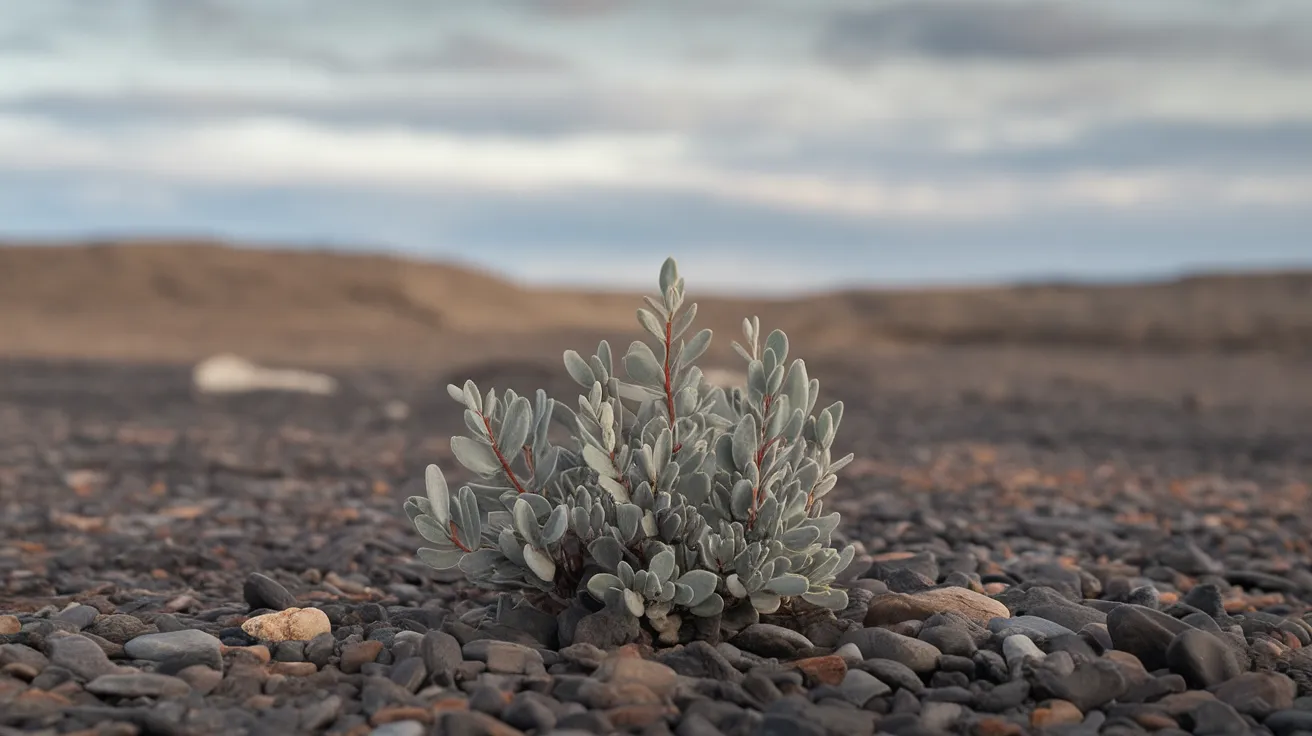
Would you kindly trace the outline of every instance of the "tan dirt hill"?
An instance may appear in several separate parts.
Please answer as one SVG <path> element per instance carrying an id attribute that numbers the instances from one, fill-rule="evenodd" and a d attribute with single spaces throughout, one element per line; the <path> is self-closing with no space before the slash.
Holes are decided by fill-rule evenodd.
<path id="1" fill-rule="evenodd" d="M 0 357 L 92 358 L 143 361 L 190 361 L 225 350 L 264 360 L 295 363 L 400 365 L 451 361 L 453 352 L 510 357 L 569 342 L 585 349 L 602 336 L 621 347 L 638 336 L 634 314 L 638 295 L 529 287 L 463 267 L 376 255 L 242 248 L 202 242 L 0 246 Z M 1312 271 L 1265 274 L 1200 276 L 1169 282 L 1107 286 L 1050 284 L 1012 287 L 838 292 L 787 300 L 708 298 L 697 288 L 698 273 L 686 273 L 690 297 L 701 304 L 700 324 L 717 330 L 715 356 L 727 356 L 728 336 L 738 337 L 741 317 L 758 313 L 766 329 L 783 328 L 806 355 L 838 354 L 872 346 L 988 344 L 1147 350 L 1260 351 L 1305 354 L 1312 348 Z"/>

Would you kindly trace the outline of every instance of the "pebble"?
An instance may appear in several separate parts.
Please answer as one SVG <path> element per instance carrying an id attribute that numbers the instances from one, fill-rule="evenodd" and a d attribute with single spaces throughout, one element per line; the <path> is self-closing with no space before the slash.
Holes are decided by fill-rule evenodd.
<path id="1" fill-rule="evenodd" d="M 852 643 L 857 646 L 865 658 L 889 659 L 904 664 L 919 675 L 928 675 L 936 669 L 941 652 L 933 646 L 922 641 L 881 628 L 869 627 L 844 633 L 840 644 Z"/>
<path id="2" fill-rule="evenodd" d="M 6 635 L 17 634 L 21 629 L 21 623 L 17 617 L 12 615 L 0 615 L 0 635 Z"/>
<path id="3" fill-rule="evenodd" d="M 1026 661 L 1041 661 L 1047 656 L 1029 637 L 1019 634 L 1015 634 L 1004 639 L 1002 649 L 1007 668 L 1013 677 L 1019 676 Z"/>
<path id="4" fill-rule="evenodd" d="M 986 624 L 993 618 L 1011 616 L 1007 606 L 994 599 L 965 588 L 955 587 L 947 587 L 920 591 L 913 594 L 891 593 L 875 596 L 871 601 L 864 622 L 866 626 L 884 626 L 910 620 L 923 620 L 941 612 L 951 611 L 979 624 Z"/>
<path id="5" fill-rule="evenodd" d="M 161 661 L 177 658 L 184 658 L 191 662 L 205 664 L 218 669 L 222 667 L 221 641 L 213 636 L 200 630 L 190 629 L 185 630 L 141 635 L 130 640 L 124 646 L 124 652 L 131 658 L 156 661 Z"/>
<path id="6" fill-rule="evenodd" d="M 1178 633 L 1167 649 L 1165 657 L 1166 663 L 1172 672 L 1181 675 L 1190 687 L 1201 689 L 1211 688 L 1239 675 L 1245 668 L 1245 664 L 1231 646 L 1212 634 L 1202 630 L 1193 629 Z"/>
<path id="7" fill-rule="evenodd" d="M 165 675 L 140 672 L 101 675 L 87 683 L 86 690 L 94 694 L 128 698 L 141 697 L 179 697 L 187 695 L 191 690 L 191 686 L 181 678 Z"/>
<path id="8" fill-rule="evenodd" d="M 784 659 L 792 659 L 806 654 L 814 650 L 814 644 L 801 633 L 776 625 L 758 623 L 747 626 L 731 639 L 731 643 L 743 650 L 760 656 Z"/>
<path id="9" fill-rule="evenodd" d="M 331 632 L 331 625 L 327 616 L 323 611 L 313 608 L 289 608 L 278 612 L 257 616 L 247 620 L 241 627 L 244 632 L 261 641 L 279 642 L 289 640 L 308 641 L 321 634 Z"/>
<path id="10" fill-rule="evenodd" d="M 101 647 L 87 637 L 80 635 L 66 635 L 47 639 L 45 653 L 51 664 L 65 669 L 74 674 L 80 680 L 89 681 L 101 676 L 119 672 L 119 667 L 111 662 Z"/>
<path id="11" fill-rule="evenodd" d="M 839 687 L 842 696 L 849 702 L 858 707 L 862 707 L 873 698 L 887 694 L 892 691 L 889 686 L 870 673 L 860 670 L 850 670 L 844 676 Z"/>
<path id="12" fill-rule="evenodd" d="M 1148 670 L 1167 668 L 1166 652 L 1176 635 L 1192 627 L 1164 613 L 1140 606 L 1125 604 L 1114 609 L 1108 614 L 1107 623 L 1108 632 L 1115 648 L 1136 655 Z"/>
<path id="13" fill-rule="evenodd" d="M 259 573 L 251 573 L 246 579 L 243 585 L 243 596 L 247 604 L 252 610 L 261 609 L 268 609 L 276 612 L 298 607 L 298 602 L 295 596 L 291 595 L 284 586 L 271 578 Z"/>
<path id="14" fill-rule="evenodd" d="M 1214 693 L 1217 699 L 1231 706 L 1239 713 L 1249 715 L 1260 720 L 1277 711 L 1292 708 L 1297 691 L 1295 683 L 1286 675 L 1273 672 L 1246 672 L 1227 681 L 1215 689 Z"/>
<path id="15" fill-rule="evenodd" d="M 57 614 L 55 618 L 57 620 L 69 623 L 78 630 L 85 629 L 94 622 L 100 614 L 96 608 L 80 604 L 74 604 L 65 609 Z"/>

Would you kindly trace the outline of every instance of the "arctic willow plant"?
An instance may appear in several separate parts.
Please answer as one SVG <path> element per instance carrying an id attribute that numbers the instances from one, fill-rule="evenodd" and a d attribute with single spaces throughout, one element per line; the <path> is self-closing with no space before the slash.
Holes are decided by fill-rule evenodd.
<path id="1" fill-rule="evenodd" d="M 590 359 L 567 350 L 564 367 L 584 391 L 576 411 L 538 391 L 533 400 L 510 391 L 481 393 L 473 381 L 447 390 L 462 405 L 469 435 L 451 438 L 452 454 L 479 479 L 452 492 L 436 464 L 426 468 L 427 497 L 411 496 L 404 507 L 423 538 L 434 546 L 418 550 L 421 561 L 438 568 L 459 567 L 473 583 L 487 588 L 520 591 L 538 606 L 559 611 L 582 590 L 609 606 L 647 620 L 664 642 L 676 641 L 685 616 L 716 617 L 725 607 L 748 603 L 762 613 L 774 612 L 790 597 L 835 610 L 847 606 L 846 592 L 830 585 L 853 558 L 854 549 L 829 547 L 840 514 L 823 514 L 823 498 L 836 484 L 836 474 L 853 456 L 832 460 L 830 450 L 843 415 L 841 401 L 815 413 L 819 382 L 808 377 L 803 360 L 788 362 L 788 337 L 776 329 L 761 344 L 759 320 L 744 320 L 745 343 L 733 346 L 747 362 L 747 386 L 729 391 L 707 385 L 695 363 L 712 340 L 709 329 L 688 336 L 698 305 L 684 303 L 684 283 L 672 258 L 661 267 L 659 297 L 637 311 L 638 321 L 657 346 L 634 341 L 622 359 L 626 382 L 617 377 L 610 347 L 604 340 Z M 568 446 L 554 446 L 548 437 L 552 420 L 565 424 L 573 438 Z"/>

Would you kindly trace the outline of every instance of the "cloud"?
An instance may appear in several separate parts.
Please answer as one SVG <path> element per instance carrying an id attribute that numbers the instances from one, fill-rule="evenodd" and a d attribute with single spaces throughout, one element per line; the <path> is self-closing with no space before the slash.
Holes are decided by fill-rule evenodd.
<path id="1" fill-rule="evenodd" d="M 1191 57 L 1201 60 L 1229 57 L 1281 66 L 1304 67 L 1312 62 L 1312 15 L 1305 24 L 1274 22 L 1244 23 L 1245 15 L 1237 6 L 1204 23 L 1194 18 L 1142 19 L 1131 13 L 1118 13 L 1101 5 L 1018 0 L 983 2 L 975 0 L 918 0 L 892 3 L 879 8 L 840 12 L 825 26 L 817 50 L 823 60 L 846 66 L 861 66 L 910 54 L 960 61 L 991 60 L 1029 63 L 1112 57 Z"/>

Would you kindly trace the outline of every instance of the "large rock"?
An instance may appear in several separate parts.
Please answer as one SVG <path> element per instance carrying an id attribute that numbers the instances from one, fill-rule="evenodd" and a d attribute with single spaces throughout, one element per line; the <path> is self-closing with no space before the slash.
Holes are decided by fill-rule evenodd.
<path id="1" fill-rule="evenodd" d="M 1215 635 L 1202 630 L 1188 630 L 1177 634 L 1166 651 L 1166 662 L 1171 671 L 1182 676 L 1192 688 L 1205 689 L 1218 685 L 1239 675 L 1245 670 L 1245 664 L 1234 649 Z"/>
<path id="2" fill-rule="evenodd" d="M 1158 611 L 1140 606 L 1126 604 L 1113 609 L 1107 616 L 1107 627 L 1115 649 L 1128 652 L 1138 657 L 1148 671 L 1167 668 L 1166 652 L 1177 635 L 1194 627 Z"/>
<path id="3" fill-rule="evenodd" d="M 982 625 L 987 625 L 991 619 L 1009 617 L 1010 613 L 1006 606 L 998 601 L 965 588 L 949 587 L 926 590 L 911 594 L 889 593 L 876 596 L 872 599 L 865 618 L 865 626 L 885 626 L 911 620 L 923 620 L 942 612 L 954 612 Z"/>
<path id="4" fill-rule="evenodd" d="M 861 655 L 867 659 L 886 659 L 895 661 L 907 666 L 913 671 L 922 676 L 932 673 L 937 667 L 941 651 L 932 645 L 885 629 L 871 627 L 848 632 L 840 639 L 840 644 L 853 643 L 860 649 Z"/>

